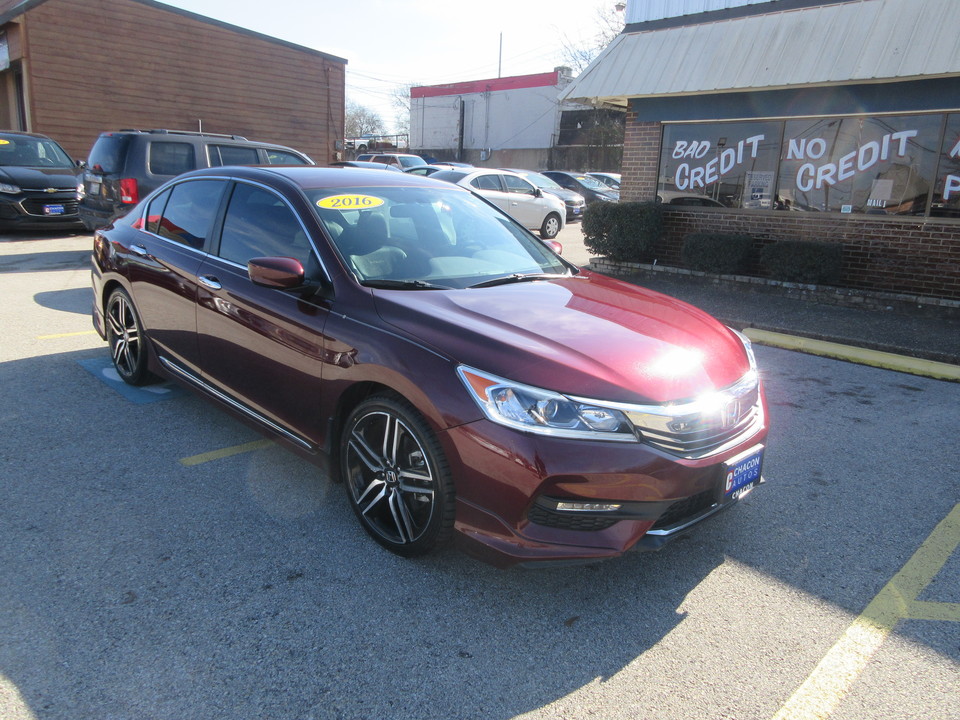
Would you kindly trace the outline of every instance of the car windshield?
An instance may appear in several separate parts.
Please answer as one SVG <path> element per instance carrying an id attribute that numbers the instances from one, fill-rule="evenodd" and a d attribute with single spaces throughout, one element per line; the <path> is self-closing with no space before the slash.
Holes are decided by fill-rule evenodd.
<path id="1" fill-rule="evenodd" d="M 571 268 L 543 243 L 510 218 L 470 193 L 454 189 L 411 187 L 316 188 L 307 192 L 315 211 L 342 258 L 361 283 L 369 286 L 414 289 L 443 288 L 465 288 L 499 280 L 510 281 L 570 274 Z"/>
<path id="2" fill-rule="evenodd" d="M 576 175 L 575 178 L 586 187 L 590 189 L 604 192 L 608 192 L 610 188 L 592 176 L 586 175 Z"/>
<path id="3" fill-rule="evenodd" d="M 6 135 L 0 134 L 0 166 L 44 167 L 55 168 L 75 168 L 74 164 L 67 154 L 61 149 L 57 143 L 50 139 L 16 135 Z"/>
<path id="4" fill-rule="evenodd" d="M 603 175 L 591 175 L 602 183 L 614 189 L 618 190 L 620 186 L 620 182 L 615 178 L 609 176 Z"/>
<path id="5" fill-rule="evenodd" d="M 557 190 L 563 189 L 560 185 L 551 179 L 538 173 L 529 172 L 531 173 L 521 173 L 523 177 L 536 186 L 542 189 Z"/>

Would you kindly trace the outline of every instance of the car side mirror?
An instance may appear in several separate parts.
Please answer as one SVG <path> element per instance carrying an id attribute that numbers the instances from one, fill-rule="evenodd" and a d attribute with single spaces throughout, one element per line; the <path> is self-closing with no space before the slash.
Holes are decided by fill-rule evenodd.
<path id="1" fill-rule="evenodd" d="M 87 161 L 85 160 L 77 160 L 76 162 L 76 166 L 80 169 L 86 169 L 87 165 Z"/>
<path id="2" fill-rule="evenodd" d="M 543 193 L 541 189 L 539 187 L 535 187 L 537 188 L 534 188 L 534 196 L 538 198 L 539 198 L 543 197 Z"/>
<path id="3" fill-rule="evenodd" d="M 545 244 L 553 250 L 557 255 L 562 255 L 563 247 L 561 243 L 555 240 L 544 240 Z"/>
<path id="4" fill-rule="evenodd" d="M 247 265 L 249 278 L 256 285 L 273 289 L 288 290 L 304 287 L 305 282 L 305 271 L 299 260 L 289 257 L 258 257 L 250 260 Z"/>

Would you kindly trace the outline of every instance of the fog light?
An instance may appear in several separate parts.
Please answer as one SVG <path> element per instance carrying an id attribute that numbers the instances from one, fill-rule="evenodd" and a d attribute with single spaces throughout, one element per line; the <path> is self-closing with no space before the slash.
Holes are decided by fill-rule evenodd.
<path id="1" fill-rule="evenodd" d="M 580 512 L 611 512 L 621 509 L 621 504 L 615 503 L 581 502 L 574 502 L 558 501 L 555 509 L 559 511 Z"/>

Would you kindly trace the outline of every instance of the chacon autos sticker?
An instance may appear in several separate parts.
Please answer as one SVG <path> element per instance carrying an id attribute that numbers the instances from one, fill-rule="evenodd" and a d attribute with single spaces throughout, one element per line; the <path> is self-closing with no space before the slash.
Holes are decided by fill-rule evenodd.
<path id="1" fill-rule="evenodd" d="M 344 210 L 357 210 L 378 207 L 384 204 L 384 199 L 373 196 L 358 194 L 343 194 L 329 197 L 318 200 L 316 204 L 322 208 Z"/>

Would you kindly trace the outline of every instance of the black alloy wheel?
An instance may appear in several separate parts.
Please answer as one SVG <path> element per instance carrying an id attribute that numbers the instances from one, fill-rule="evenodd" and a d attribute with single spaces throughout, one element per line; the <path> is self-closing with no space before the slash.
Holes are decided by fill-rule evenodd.
<path id="1" fill-rule="evenodd" d="M 106 332 L 114 366 L 121 379 L 130 385 L 141 386 L 155 381 L 155 376 L 148 370 L 146 340 L 139 317 L 128 294 L 123 289 L 117 289 L 109 297 L 106 308 Z"/>
<path id="2" fill-rule="evenodd" d="M 376 541 L 389 550 L 404 557 L 413 557 L 425 554 L 448 539 L 452 531 L 454 516 L 454 491 L 448 464 L 437 439 L 419 413 L 406 401 L 389 396 L 374 396 L 360 404 L 350 415 L 345 424 L 340 443 L 340 468 L 351 505 L 363 527 Z"/>

